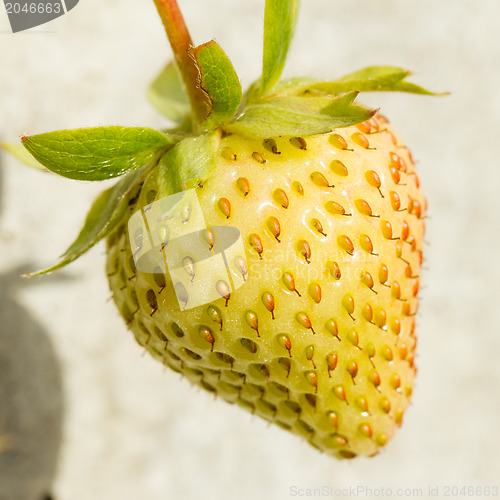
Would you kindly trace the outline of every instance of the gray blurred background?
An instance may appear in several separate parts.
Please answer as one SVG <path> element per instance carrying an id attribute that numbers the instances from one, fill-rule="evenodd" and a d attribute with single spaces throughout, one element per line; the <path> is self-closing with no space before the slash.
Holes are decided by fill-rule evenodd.
<path id="1" fill-rule="evenodd" d="M 500 364 L 499 360 L 500 246 L 500 174 L 498 142 L 500 105 L 500 36 L 497 30 L 500 8 L 497 0 L 303 0 L 297 32 L 284 74 L 335 77 L 370 64 L 394 64 L 414 70 L 414 81 L 437 91 L 449 90 L 452 96 L 437 98 L 397 94 L 361 96 L 362 101 L 382 109 L 414 153 L 429 206 L 423 297 L 418 320 L 418 377 L 412 404 L 394 441 L 377 458 L 340 462 L 324 456 L 300 440 L 198 390 L 142 353 L 111 304 L 104 272 L 104 248 L 101 244 L 65 271 L 65 279 L 38 279 L 28 286 L 15 278 L 20 272 L 51 264 L 77 234 L 87 208 L 102 186 L 66 180 L 28 169 L 2 152 L 0 195 L 0 300 L 0 500 L 39 500 L 50 490 L 57 500 L 153 500 L 286 499 L 308 488 L 348 489 L 334 498 L 352 498 L 349 488 L 409 489 L 403 496 L 429 496 L 428 487 L 439 488 L 438 497 L 445 498 L 446 487 L 484 487 L 500 486 Z M 0 5 L 0 141 L 16 141 L 19 135 L 86 126 L 119 124 L 164 127 L 166 122 L 146 103 L 146 86 L 171 55 L 152 1 L 122 0 L 82 0 L 68 15 L 27 32 L 11 35 L 5 11 Z M 263 0 L 179 0 L 197 44 L 215 37 L 231 58 L 245 86 L 260 75 Z M 361 489 L 357 498 L 377 498 L 376 491 L 363 495 Z"/>

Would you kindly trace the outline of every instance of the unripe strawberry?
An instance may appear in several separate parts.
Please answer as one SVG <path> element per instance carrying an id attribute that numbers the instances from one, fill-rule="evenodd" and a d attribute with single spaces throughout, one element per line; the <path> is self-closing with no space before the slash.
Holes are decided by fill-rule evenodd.
<path id="1" fill-rule="evenodd" d="M 64 131 L 23 137 L 23 145 L 46 168 L 70 178 L 94 181 L 125 175 L 116 185 L 98 196 L 80 234 L 57 265 L 39 273 L 50 272 L 72 261 L 101 239 L 107 237 L 107 273 L 116 306 L 138 341 L 150 354 L 197 385 L 306 439 L 315 447 L 341 459 L 374 454 L 391 439 L 409 404 L 415 373 L 415 333 L 426 204 L 411 155 L 385 117 L 353 103 L 359 91 L 396 90 L 424 94 L 431 93 L 404 80 L 410 73 L 393 67 L 370 67 L 329 83 L 304 78 L 279 81 L 296 16 L 297 0 L 266 1 L 263 76 L 243 95 L 233 67 L 220 47 L 212 41 L 194 48 L 175 1 L 155 0 L 173 49 L 177 66 L 169 64 L 154 82 L 149 94 L 153 103 L 179 126 L 162 132 L 141 128 L 105 127 Z"/>

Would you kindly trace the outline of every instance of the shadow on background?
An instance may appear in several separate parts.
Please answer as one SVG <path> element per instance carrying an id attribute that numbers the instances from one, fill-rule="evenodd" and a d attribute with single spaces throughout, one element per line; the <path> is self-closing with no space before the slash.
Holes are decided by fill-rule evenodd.
<path id="1" fill-rule="evenodd" d="M 33 268 L 31 262 L 0 274 L 0 500 L 48 500 L 52 498 L 50 493 L 55 475 L 62 435 L 63 409 L 63 392 L 60 365 L 48 335 L 44 329 L 16 299 L 16 292 L 26 286 L 42 286 L 47 282 L 65 280 L 64 276 L 49 277 L 42 282 L 35 279 L 27 280 L 20 277 L 21 273 Z M 0 216 L 1 212 L 2 167 L 0 163 Z"/>

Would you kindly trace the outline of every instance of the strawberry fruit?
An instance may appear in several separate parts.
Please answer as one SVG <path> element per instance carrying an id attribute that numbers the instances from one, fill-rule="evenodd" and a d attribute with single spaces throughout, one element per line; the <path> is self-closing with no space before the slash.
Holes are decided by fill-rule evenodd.
<path id="1" fill-rule="evenodd" d="M 175 64 L 169 64 L 150 87 L 150 99 L 177 127 L 162 132 L 144 128 L 107 127 L 60 131 L 21 138 L 24 146 L 45 168 L 70 178 L 95 181 L 123 175 L 116 185 L 103 192 L 92 206 L 81 233 L 55 266 L 31 275 L 50 272 L 71 262 L 102 238 L 107 238 L 107 273 L 116 306 L 140 345 L 157 359 L 201 387 L 299 435 L 320 450 L 342 459 L 374 454 L 391 439 L 409 404 L 414 378 L 415 329 L 426 205 L 410 153 L 382 114 L 354 103 L 359 91 L 404 91 L 423 94 L 431 93 L 405 80 L 409 72 L 393 67 L 370 67 L 334 81 L 323 82 L 305 78 L 279 81 L 296 18 L 297 1 L 266 0 L 263 75 L 243 95 L 236 73 L 221 48 L 213 41 L 194 48 L 175 0 L 155 0 L 175 56 Z M 196 233 L 207 255 L 215 256 L 224 231 L 238 230 L 239 252 L 227 259 L 234 278 L 227 280 L 207 271 L 193 246 L 179 245 L 169 232 L 176 216 L 180 227 L 200 229 L 200 213 L 206 229 Z M 145 246 L 146 231 L 161 239 L 152 265 L 142 267 L 138 258 Z M 149 218 L 160 202 L 182 193 L 194 193 L 194 198 L 179 197 L 176 214 Z M 196 290 L 209 289 L 217 295 L 202 303 L 194 301 Z M 179 264 L 175 272 L 164 264 L 168 252 Z M 134 216 L 149 222 L 139 233 L 134 228 Z"/>

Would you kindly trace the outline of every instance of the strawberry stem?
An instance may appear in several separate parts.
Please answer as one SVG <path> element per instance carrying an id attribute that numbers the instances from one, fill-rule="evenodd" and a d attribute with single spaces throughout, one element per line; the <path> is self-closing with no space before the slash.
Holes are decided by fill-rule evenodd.
<path id="1" fill-rule="evenodd" d="M 200 79 L 200 71 L 197 65 L 195 58 L 191 56 L 189 51 L 193 48 L 192 40 L 181 12 L 177 4 L 177 0 L 154 0 L 156 6 L 164 26 L 178 67 L 185 85 L 192 111 L 194 124 L 201 122 L 208 116 L 210 107 L 210 101 L 201 87 L 199 83 Z"/>

